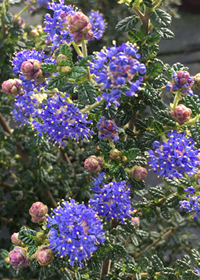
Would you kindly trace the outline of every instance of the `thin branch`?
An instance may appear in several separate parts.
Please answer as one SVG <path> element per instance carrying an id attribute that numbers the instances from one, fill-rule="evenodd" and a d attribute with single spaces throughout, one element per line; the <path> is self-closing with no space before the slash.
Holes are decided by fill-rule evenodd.
<path id="1" fill-rule="evenodd" d="M 168 231 L 162 236 L 155 240 L 153 243 L 146 247 L 144 251 L 142 251 L 135 256 L 134 259 L 136 259 L 142 256 L 145 252 L 146 251 L 150 250 L 150 249 L 158 244 L 160 240 L 161 240 L 166 237 L 167 237 L 176 231 L 179 227 L 180 226 L 177 226 L 173 228 Z"/>

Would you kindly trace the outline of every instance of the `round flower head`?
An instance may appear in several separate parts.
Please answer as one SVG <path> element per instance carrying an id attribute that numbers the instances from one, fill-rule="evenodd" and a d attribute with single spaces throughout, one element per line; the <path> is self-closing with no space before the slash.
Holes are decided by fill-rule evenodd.
<path id="1" fill-rule="evenodd" d="M 100 189 L 100 193 L 94 195 L 94 199 L 90 199 L 89 202 L 90 206 L 97 212 L 99 216 L 105 216 L 105 219 L 109 221 L 109 220 L 114 219 L 122 219 L 121 223 L 124 223 L 124 218 L 131 217 L 130 213 L 133 209 L 132 207 L 131 209 L 130 190 L 129 185 L 127 186 L 125 181 L 121 181 L 123 182 L 113 182 L 106 184 L 104 184 L 102 189 Z"/>
<path id="2" fill-rule="evenodd" d="M 166 142 L 163 142 L 159 148 L 159 144 L 156 140 L 153 145 L 154 149 L 155 147 L 155 152 L 151 150 L 149 151 L 149 155 L 151 159 L 149 163 L 152 169 L 156 173 L 158 170 L 159 175 L 165 178 L 173 179 L 174 178 L 178 178 L 182 177 L 183 173 L 184 172 L 191 176 L 197 172 L 198 158 L 198 150 L 194 147 L 194 143 L 193 139 L 186 136 L 186 132 L 180 133 L 174 130 L 173 132 L 168 133 L 168 138 Z"/>
<path id="3" fill-rule="evenodd" d="M 60 0 L 60 3 L 53 2 L 46 7 L 49 9 L 54 11 L 53 16 L 47 13 L 45 17 L 44 26 L 45 24 L 44 30 L 47 34 L 47 40 L 50 40 L 53 45 L 52 48 L 53 51 L 56 47 L 58 47 L 65 42 L 69 43 L 69 42 L 73 40 L 73 37 L 66 28 L 68 24 L 68 16 L 72 16 L 75 12 L 73 7 L 64 5 L 64 0 Z"/>
<path id="4" fill-rule="evenodd" d="M 101 117 L 98 123 L 97 122 L 97 127 L 99 130 L 99 131 L 98 135 L 99 139 L 106 140 L 110 140 L 114 142 L 117 142 L 119 139 L 119 137 L 117 133 L 118 132 L 118 128 L 114 123 L 113 121 L 109 120 L 108 120 L 104 117 L 101 116 Z"/>
<path id="5" fill-rule="evenodd" d="M 9 254 L 9 262 L 12 267 L 17 270 L 21 268 L 22 267 L 28 267 L 30 265 L 30 261 L 27 255 L 27 250 L 25 248 L 19 247 L 15 247 Z"/>
<path id="6" fill-rule="evenodd" d="M 62 205 L 53 210 L 53 212 L 47 219 L 47 228 L 51 228 L 50 229 L 48 236 L 50 244 L 49 249 L 54 250 L 58 257 L 63 257 L 68 255 L 69 259 L 69 263 L 73 266 L 76 260 L 82 267 L 85 260 L 90 259 L 93 252 L 98 249 L 98 244 L 105 241 L 105 239 L 103 236 L 102 224 L 100 220 L 95 211 L 87 207 L 83 204 L 76 204 L 72 198 L 70 202 L 64 201 Z"/>
<path id="7" fill-rule="evenodd" d="M 49 139 L 56 144 L 65 145 L 64 140 L 68 139 L 72 139 L 77 141 L 84 138 L 88 139 L 93 133 L 87 125 L 93 121 L 87 121 L 87 114 L 82 114 L 80 110 L 72 104 L 67 103 L 65 98 L 61 97 L 59 93 L 54 97 L 48 99 L 47 105 L 42 104 L 41 107 L 43 108 L 40 117 L 41 122 L 33 121 L 34 130 L 38 131 L 38 135 L 42 137 L 42 133 L 46 133 L 49 135 Z M 64 96 L 68 98 L 68 95 Z"/>
<path id="8" fill-rule="evenodd" d="M 90 11 L 89 14 L 90 14 L 89 19 L 90 22 L 92 27 L 91 30 L 93 31 L 94 35 L 93 39 L 96 38 L 94 39 L 100 40 L 100 39 L 103 35 L 104 32 L 106 28 L 106 24 L 103 18 L 103 15 L 101 14 L 97 11 Z"/>
<path id="9" fill-rule="evenodd" d="M 91 72 L 95 77 L 95 81 L 100 84 L 102 89 L 111 89 L 106 91 L 110 93 L 105 92 L 102 97 L 107 101 L 107 106 L 110 106 L 113 101 L 117 107 L 116 100 L 120 97 L 121 91 L 119 88 L 124 84 L 129 83 L 131 89 L 125 93 L 129 96 L 134 96 L 136 91 L 140 90 L 140 86 L 143 79 L 140 75 L 136 81 L 132 82 L 132 81 L 136 74 L 143 75 L 146 71 L 145 65 L 136 60 L 141 56 L 137 53 L 137 49 L 132 45 L 127 43 L 123 43 L 122 45 L 118 47 L 114 46 L 110 48 L 101 50 L 100 52 L 96 54 L 91 63 L 90 61 Z"/>
<path id="10" fill-rule="evenodd" d="M 166 90 L 168 91 L 175 92 L 179 91 L 181 93 L 185 95 L 189 95 L 192 96 L 193 94 L 193 90 L 192 92 L 191 87 L 194 83 L 194 78 L 190 76 L 189 72 L 180 70 L 176 73 L 173 74 L 172 79 L 173 79 L 172 83 L 166 85 Z"/>

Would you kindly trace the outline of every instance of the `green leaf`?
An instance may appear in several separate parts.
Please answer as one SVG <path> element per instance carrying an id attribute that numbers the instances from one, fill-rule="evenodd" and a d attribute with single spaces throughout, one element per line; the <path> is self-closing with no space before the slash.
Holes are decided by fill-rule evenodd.
<path id="1" fill-rule="evenodd" d="M 135 140 L 133 139 L 127 139 L 124 144 L 124 149 L 127 150 L 128 150 L 135 147 Z"/>
<path id="2" fill-rule="evenodd" d="M 147 127 L 146 122 L 145 124 L 144 120 L 138 119 L 138 118 L 134 120 L 134 124 L 137 130 L 142 131 L 140 132 L 146 131 Z"/>
<path id="3" fill-rule="evenodd" d="M 195 275 L 192 270 L 189 270 L 185 271 L 182 275 L 182 279 L 185 280 L 198 280 L 199 278 L 199 276 Z"/>
<path id="4" fill-rule="evenodd" d="M 67 56 L 68 65 L 70 66 L 72 62 L 72 54 L 70 48 L 67 44 L 63 44 L 59 49 L 59 53 Z"/>
<path id="5" fill-rule="evenodd" d="M 130 161 L 134 159 L 141 153 L 140 149 L 136 148 L 132 148 L 127 151 L 126 150 L 122 152 L 122 156 L 126 156 L 129 162 Z"/>
<path id="6" fill-rule="evenodd" d="M 125 133 L 131 137 L 134 137 L 134 134 L 132 130 L 128 128 L 125 128 Z"/>
<path id="7" fill-rule="evenodd" d="M 144 93 L 148 98 L 153 99 L 155 96 L 156 98 L 156 92 L 154 88 L 149 84 L 147 83 L 145 87 L 143 93 L 144 91 Z"/>
<path id="8" fill-rule="evenodd" d="M 179 70 L 186 71 L 188 70 L 188 67 L 186 67 L 182 64 L 178 62 L 172 65 L 172 70 L 173 68 L 174 72 L 178 72 Z"/>
<path id="9" fill-rule="evenodd" d="M 164 65 L 162 61 L 156 58 L 151 61 L 150 62 L 148 65 L 146 75 L 151 79 L 152 79 L 156 77 L 161 74 L 164 68 Z"/>
<path id="10" fill-rule="evenodd" d="M 27 251 L 29 255 L 32 255 L 37 251 L 38 247 L 37 245 L 32 245 L 34 246 L 30 246 Z"/>
<path id="11" fill-rule="evenodd" d="M 100 149 L 104 155 L 108 155 L 110 151 L 111 149 L 112 151 L 112 147 L 107 143 L 108 142 L 100 141 L 99 145 Z"/>
<path id="12" fill-rule="evenodd" d="M 137 247 L 139 246 L 139 243 L 137 238 L 135 234 L 132 234 L 131 237 L 131 241 L 134 246 Z"/>
<path id="13" fill-rule="evenodd" d="M 2 14 L 2 20 L 4 24 L 11 24 L 12 23 L 14 18 L 12 14 L 8 12 L 4 14 Z"/>
<path id="14" fill-rule="evenodd" d="M 52 63 L 43 63 L 41 66 L 42 69 L 47 72 L 53 73 L 57 72 L 57 65 L 56 65 Z"/>
<path id="15" fill-rule="evenodd" d="M 5 114 L 10 114 L 11 110 L 12 110 L 11 106 L 5 105 L 1 105 L 0 108 L 0 113 L 4 115 Z"/>
<path id="16" fill-rule="evenodd" d="M 151 0 L 143 0 L 143 3 L 149 8 L 151 8 L 152 7 L 153 1 Z"/>
<path id="17" fill-rule="evenodd" d="M 156 31 L 155 30 L 153 31 L 144 37 L 144 41 L 145 40 L 147 45 L 151 46 L 158 43 L 160 40 L 160 34 Z"/>
<path id="18" fill-rule="evenodd" d="M 148 148 L 152 148 L 152 146 L 153 142 L 157 140 L 158 142 L 159 138 L 159 137 L 155 131 L 147 131 L 140 137 L 139 142 L 140 147 L 143 151 L 144 149 L 146 150 Z"/>
<path id="19" fill-rule="evenodd" d="M 198 96 L 196 95 L 190 96 L 188 95 L 184 97 L 185 105 L 187 107 L 191 109 L 194 114 L 195 112 L 195 115 L 198 115 L 200 112 L 200 101 Z"/>
<path id="20" fill-rule="evenodd" d="M 161 211 L 161 215 L 167 220 L 171 219 L 171 217 L 170 213 L 168 209 L 165 205 L 163 205 L 160 207 Z"/>
<path id="21" fill-rule="evenodd" d="M 72 70 L 69 75 L 69 77 L 76 80 L 81 78 L 82 77 L 86 75 L 86 71 L 83 67 L 75 66 L 72 68 Z"/>
<path id="22" fill-rule="evenodd" d="M 117 173 L 119 171 L 120 167 L 118 163 L 113 163 L 110 167 L 110 172 L 113 173 Z"/>
<path id="23" fill-rule="evenodd" d="M 195 122 L 197 131 L 200 132 L 200 117 L 197 117 Z"/>
<path id="24" fill-rule="evenodd" d="M 110 105 L 112 106 L 107 107 L 105 102 L 102 107 L 103 107 L 102 114 L 102 116 L 104 116 L 108 119 L 114 119 L 117 113 L 116 106 L 113 104 Z"/>
<path id="25" fill-rule="evenodd" d="M 71 274 L 70 273 L 67 269 L 63 269 L 65 270 L 62 270 L 61 275 L 63 276 L 59 279 L 62 280 L 71 280 L 72 278 Z"/>
<path id="26" fill-rule="evenodd" d="M 162 272 L 162 274 L 169 276 L 171 276 L 175 274 L 175 272 L 173 268 L 165 267 L 167 268 L 163 268 L 161 272 Z"/>
<path id="27" fill-rule="evenodd" d="M 48 84 L 47 87 L 47 89 L 51 89 L 58 88 L 65 84 L 67 81 L 67 77 L 64 76 L 60 74 L 52 78 L 51 79 Z"/>
<path id="28" fill-rule="evenodd" d="M 182 260 L 177 260 L 176 263 L 177 268 L 181 270 L 185 270 L 189 268 L 190 268 L 190 264 L 189 264 L 186 262 Z"/>
<path id="29" fill-rule="evenodd" d="M 151 107 L 151 111 L 155 118 L 156 117 L 157 119 L 157 113 L 158 115 L 160 110 L 168 111 L 168 108 L 166 104 L 162 101 L 158 99 L 156 99 L 152 101 L 151 105 L 150 109 Z M 158 119 L 159 121 L 159 116 Z"/>
<path id="30" fill-rule="evenodd" d="M 156 113 L 156 119 L 158 119 L 162 124 L 167 126 L 176 127 L 176 123 L 172 118 L 170 113 L 169 110 L 158 110 Z"/>
<path id="31" fill-rule="evenodd" d="M 18 238 L 24 243 L 28 245 L 33 245 L 35 243 L 34 240 L 36 235 L 36 231 L 30 229 L 25 227 L 24 225 L 23 228 L 22 226 L 19 232 Z"/>
<path id="32" fill-rule="evenodd" d="M 157 188 L 158 187 L 152 187 L 148 189 L 149 193 L 154 197 L 158 198 L 159 199 L 164 197 L 164 194 L 162 190 Z"/>
<path id="33" fill-rule="evenodd" d="M 85 67 L 89 66 L 89 61 L 92 60 L 93 56 L 91 55 L 84 57 L 76 63 L 77 66 L 81 66 Z"/>
<path id="34" fill-rule="evenodd" d="M 179 203 L 179 199 L 177 195 L 172 195 L 174 196 L 169 196 L 171 197 L 167 198 L 165 202 L 166 206 L 171 208 L 176 207 Z"/>
<path id="35" fill-rule="evenodd" d="M 142 237 L 147 237 L 145 238 L 149 237 L 149 233 L 143 230 L 136 230 L 135 232 L 137 236 Z"/>
<path id="36" fill-rule="evenodd" d="M 123 180 L 127 181 L 128 180 L 128 176 L 126 171 L 125 170 L 121 165 L 118 172 L 118 173 L 115 174 L 115 177 L 116 181 L 123 181 Z"/>
<path id="37" fill-rule="evenodd" d="M 165 40 L 169 40 L 173 39 L 175 35 L 174 34 L 172 31 L 167 28 L 161 28 L 157 30 L 157 31 L 161 37 L 161 39 Z"/>
<path id="38" fill-rule="evenodd" d="M 118 113 L 118 117 L 119 115 L 118 120 L 120 125 L 123 126 L 129 122 L 129 121 L 132 117 L 134 112 L 133 113 L 133 109 L 130 105 L 126 104 L 127 105 L 123 107 L 122 110 L 121 109 Z"/>
<path id="39" fill-rule="evenodd" d="M 93 86 L 90 82 L 87 81 L 81 84 L 77 87 L 78 93 L 78 97 L 84 105 L 93 104 L 96 100 L 96 92 L 94 87 Z"/>
<path id="40" fill-rule="evenodd" d="M 6 150 L 12 155 L 10 156 L 15 156 L 16 152 L 16 149 L 14 145 L 8 142 L 5 142 L 4 146 L 5 150 Z"/>
<path id="41" fill-rule="evenodd" d="M 151 258 L 151 260 L 156 271 L 162 271 L 162 270 L 164 267 L 163 263 L 157 255 L 153 255 Z"/>
<path id="42" fill-rule="evenodd" d="M 131 188 L 134 190 L 132 191 L 137 190 L 141 190 L 145 188 L 145 184 L 144 180 L 140 181 L 137 181 L 133 179 L 130 179 L 129 182 L 131 184 Z"/>
<path id="43" fill-rule="evenodd" d="M 147 58 L 149 54 L 149 50 L 148 45 L 145 44 L 141 46 L 139 50 L 140 56 L 140 61 L 143 61 L 147 59 L 145 58 Z"/>
<path id="44" fill-rule="evenodd" d="M 162 134 L 164 132 L 164 128 L 162 124 L 160 122 L 156 121 L 154 121 L 152 125 L 152 127 L 155 131 L 157 134 Z"/>
<path id="45" fill-rule="evenodd" d="M 139 39 L 136 29 L 135 31 L 134 29 L 128 32 L 128 37 L 131 43 L 136 43 Z"/>
<path id="46" fill-rule="evenodd" d="M 69 94 L 73 94 L 74 93 L 74 89 L 77 85 L 77 84 L 69 82 L 66 83 L 66 84 L 58 88 L 59 90 L 59 91 L 68 93 Z"/>
<path id="47" fill-rule="evenodd" d="M 134 28 L 136 24 L 137 24 L 139 20 L 138 19 L 134 14 L 133 16 L 131 16 L 127 17 L 122 20 L 117 24 L 115 29 L 119 32 L 126 32 Z"/>
<path id="48" fill-rule="evenodd" d="M 163 10 L 159 9 L 154 10 L 156 11 L 151 11 L 150 14 L 150 20 L 153 25 L 157 27 L 168 27 L 171 23 L 171 16 Z"/>

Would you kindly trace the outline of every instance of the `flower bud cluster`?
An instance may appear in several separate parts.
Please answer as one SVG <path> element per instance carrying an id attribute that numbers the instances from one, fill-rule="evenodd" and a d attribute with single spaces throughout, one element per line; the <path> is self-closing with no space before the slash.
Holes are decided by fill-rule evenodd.
<path id="1" fill-rule="evenodd" d="M 32 222 L 41 224 L 46 218 L 46 215 L 48 211 L 48 207 L 42 203 L 40 202 L 35 202 L 31 207 L 29 210 L 29 214 L 30 214 L 32 218 Z"/>
<path id="2" fill-rule="evenodd" d="M 27 253 L 27 249 L 22 247 L 15 247 L 9 254 L 9 261 L 12 267 L 17 270 L 21 268 L 22 267 L 28 267 L 30 265 L 30 261 Z"/>
<path id="3" fill-rule="evenodd" d="M 98 135 L 99 139 L 104 140 L 109 140 L 113 142 L 117 142 L 119 139 L 118 133 L 118 128 L 112 120 L 108 120 L 104 117 L 101 116 L 101 117 L 98 123 L 97 122 L 97 127 L 99 130 L 99 131 Z"/>
<path id="4" fill-rule="evenodd" d="M 21 87 L 22 83 L 21 80 L 17 79 L 11 79 L 4 81 L 2 85 L 2 90 L 9 94 L 18 95 L 20 95 L 22 92 Z"/>
<path id="5" fill-rule="evenodd" d="M 43 74 L 43 70 L 41 69 L 41 65 L 40 61 L 32 59 L 28 59 L 30 60 L 24 61 L 21 65 L 21 69 L 20 69 L 22 73 L 23 73 L 27 80 L 36 80 L 34 81 L 38 84 L 41 84 L 45 82 L 45 78 Z"/>
<path id="6" fill-rule="evenodd" d="M 181 71 L 181 70 L 176 73 L 174 73 L 172 77 L 172 81 L 171 83 L 166 85 L 166 90 L 168 91 L 175 92 L 179 91 L 181 93 L 185 95 L 189 95 L 192 96 L 193 94 L 193 92 L 191 88 L 194 83 L 194 78 L 190 76 L 190 73 L 186 71 Z"/>
<path id="7" fill-rule="evenodd" d="M 101 170 L 104 164 L 103 159 L 101 157 L 91 156 L 85 160 L 84 165 L 85 168 L 88 172 L 93 173 L 99 173 Z"/>
<path id="8" fill-rule="evenodd" d="M 194 76 L 194 80 L 193 89 L 195 90 L 199 90 L 200 88 L 200 73 L 199 73 Z"/>
<path id="9" fill-rule="evenodd" d="M 148 173 L 148 171 L 144 168 L 140 166 L 135 165 L 135 166 L 132 167 L 129 174 L 129 178 L 133 179 L 137 181 L 141 181 L 145 179 Z"/>
<path id="10" fill-rule="evenodd" d="M 125 163 L 127 162 L 127 157 L 122 155 L 121 151 L 120 151 L 115 148 L 116 149 L 112 149 L 110 152 L 109 158 L 112 160 L 122 161 L 120 162 Z"/>
<path id="11" fill-rule="evenodd" d="M 43 33 L 43 27 L 41 25 L 37 25 L 34 29 L 31 30 L 29 34 L 31 38 L 36 39 L 38 39 Z"/>
<path id="12" fill-rule="evenodd" d="M 76 44 L 80 44 L 82 40 L 92 40 L 93 36 L 93 32 L 91 29 L 91 25 L 89 19 L 86 15 L 81 12 L 75 12 L 74 15 L 70 16 L 68 16 L 68 27 L 69 33 L 73 35 L 73 38 Z"/>
<path id="13" fill-rule="evenodd" d="M 191 109 L 186 107 L 185 105 L 181 104 L 179 104 L 171 113 L 172 118 L 181 125 L 182 125 L 186 122 L 189 121 L 190 117 L 192 113 Z"/>
<path id="14" fill-rule="evenodd" d="M 38 249 L 35 254 L 35 258 L 36 258 L 40 266 L 45 266 L 50 264 L 54 259 L 54 255 L 53 251 L 50 250 L 48 245 L 42 245 L 38 247 Z"/>

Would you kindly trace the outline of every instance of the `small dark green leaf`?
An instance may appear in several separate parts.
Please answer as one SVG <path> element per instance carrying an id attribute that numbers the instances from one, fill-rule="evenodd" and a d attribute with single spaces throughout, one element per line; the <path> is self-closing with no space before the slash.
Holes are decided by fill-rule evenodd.
<path id="1" fill-rule="evenodd" d="M 152 125 L 152 129 L 153 127 L 155 131 L 157 134 L 162 134 L 164 132 L 164 128 L 162 124 L 160 122 L 156 121 L 154 121 Z"/>
<path id="2" fill-rule="evenodd" d="M 132 234 L 131 237 L 131 241 L 134 246 L 137 247 L 139 246 L 139 243 L 137 238 L 135 234 Z"/>
<path id="3" fill-rule="evenodd" d="M 134 28 L 136 24 L 137 24 L 139 20 L 138 19 L 135 15 L 127 17 L 126 18 L 120 21 L 117 25 L 115 29 L 119 32 L 126 32 Z"/>
<path id="4" fill-rule="evenodd" d="M 153 265 L 156 271 L 162 271 L 162 270 L 164 267 L 163 263 L 157 255 L 153 255 L 151 258 Z"/>
<path id="5" fill-rule="evenodd" d="M 145 58 L 147 58 L 149 54 L 149 50 L 148 45 L 145 44 L 141 46 L 139 51 L 140 55 L 140 61 L 143 61 L 147 59 Z"/>
<path id="6" fill-rule="evenodd" d="M 118 172 L 120 168 L 119 164 L 115 163 L 111 165 L 110 168 L 110 172 L 113 173 L 117 173 Z"/>
<path id="7" fill-rule="evenodd" d="M 148 189 L 149 193 L 153 196 L 157 198 L 159 198 L 159 199 L 164 197 L 164 195 L 163 191 L 155 187 L 152 187 Z"/>
<path id="8" fill-rule="evenodd" d="M 163 10 L 159 9 L 154 10 L 156 11 L 151 11 L 150 15 L 150 19 L 152 24 L 157 27 L 168 27 L 171 23 L 171 16 Z"/>
<path id="9" fill-rule="evenodd" d="M 151 46 L 158 43 L 160 39 L 160 34 L 156 31 L 152 31 L 152 32 L 148 34 L 148 35 L 144 37 L 144 39 L 146 42 L 146 44 Z"/>
<path id="10" fill-rule="evenodd" d="M 128 175 L 126 171 L 123 167 L 120 167 L 118 173 L 115 174 L 115 177 L 116 181 L 123 181 L 123 180 L 127 181 L 128 179 Z"/>
<path id="11" fill-rule="evenodd" d="M 186 262 L 182 260 L 177 260 L 176 263 L 177 268 L 182 270 L 186 270 L 186 269 L 190 268 L 190 265 Z"/>
<path id="12" fill-rule="evenodd" d="M 174 196 L 170 196 L 170 197 L 166 199 L 165 203 L 167 207 L 172 207 L 172 208 L 178 205 L 179 203 L 179 199 L 177 195 L 172 195 Z"/>
<path id="13" fill-rule="evenodd" d="M 80 78 L 86 75 L 86 71 L 83 67 L 75 66 L 72 68 L 72 70 L 69 75 L 70 78 L 75 79 L 75 80 Z"/>
<path id="14" fill-rule="evenodd" d="M 68 65 L 70 66 L 72 61 L 72 54 L 70 48 L 67 44 L 63 44 L 59 49 L 59 53 L 67 56 Z"/>
<path id="15" fill-rule="evenodd" d="M 149 233 L 143 230 L 136 230 L 135 232 L 137 236 L 143 237 L 147 237 L 145 238 L 149 237 Z"/>
<path id="16" fill-rule="evenodd" d="M 59 91 L 68 93 L 69 94 L 73 94 L 74 92 L 74 88 L 78 85 L 74 83 L 67 82 L 66 84 L 58 88 L 59 90 Z"/>
<path id="17" fill-rule="evenodd" d="M 167 28 L 161 28 L 156 31 L 160 34 L 161 38 L 161 39 L 165 40 L 169 40 L 173 39 L 175 35 L 174 34 L 172 31 Z"/>
<path id="18" fill-rule="evenodd" d="M 161 74 L 164 68 L 164 65 L 162 61 L 156 58 L 152 60 L 148 65 L 146 75 L 149 76 L 150 79 L 152 79 L 156 77 Z"/>
<path id="19" fill-rule="evenodd" d="M 43 63 L 41 66 L 42 69 L 46 72 L 54 73 L 57 72 L 57 65 L 56 65 L 52 63 Z"/>
<path id="20" fill-rule="evenodd" d="M 142 132 L 146 130 L 147 129 L 147 125 L 146 124 L 143 120 L 139 119 L 135 119 L 134 122 L 134 126 L 135 124 L 136 129 Z"/>
<path id="21" fill-rule="evenodd" d="M 14 18 L 12 14 L 8 12 L 4 14 L 2 14 L 2 20 L 4 24 L 11 24 L 12 23 Z"/>
<path id="22" fill-rule="evenodd" d="M 147 7 L 151 8 L 153 3 L 153 1 L 151 0 L 143 0 L 143 2 Z"/>
<path id="23" fill-rule="evenodd" d="M 135 190 L 141 190 L 145 188 L 145 182 L 143 181 L 137 181 L 133 179 L 130 179 L 129 182 L 131 185 L 132 190 L 134 191 Z"/>
<path id="24" fill-rule="evenodd" d="M 162 205 L 160 209 L 161 209 L 161 214 L 165 219 L 169 220 L 171 217 L 170 213 L 168 209 L 165 205 Z"/>
<path id="25" fill-rule="evenodd" d="M 77 89 L 78 91 L 78 96 L 82 103 L 85 105 L 93 104 L 96 100 L 96 93 L 95 89 L 91 83 L 87 81 L 86 82 L 79 85 Z"/>
<path id="26" fill-rule="evenodd" d="M 126 150 L 122 152 L 122 156 L 126 156 L 129 162 L 130 161 L 134 159 L 141 153 L 140 149 L 136 148 L 132 148 L 127 151 L 128 150 Z"/>
<path id="27" fill-rule="evenodd" d="M 109 154 L 110 150 L 112 150 L 112 147 L 107 143 L 103 141 L 102 140 L 99 144 L 100 149 L 103 153 L 103 154 L 107 155 L 105 154 Z"/>
<path id="28" fill-rule="evenodd" d="M 195 275 L 192 270 L 189 270 L 185 271 L 182 275 L 182 279 L 185 280 L 198 280 L 199 278 L 199 276 Z"/>
<path id="29" fill-rule="evenodd" d="M 51 79 L 48 84 L 47 87 L 47 89 L 51 89 L 58 88 L 65 84 L 67 81 L 67 77 L 64 76 L 60 74 L 52 78 Z"/>

